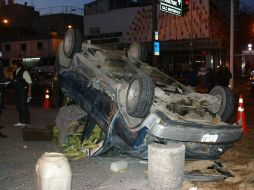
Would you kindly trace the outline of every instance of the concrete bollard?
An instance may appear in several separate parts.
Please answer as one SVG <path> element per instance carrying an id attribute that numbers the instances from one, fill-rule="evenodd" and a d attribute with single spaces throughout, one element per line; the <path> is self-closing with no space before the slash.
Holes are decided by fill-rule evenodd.
<path id="1" fill-rule="evenodd" d="M 41 156 L 37 162 L 36 167 L 37 185 L 36 190 L 71 190 L 71 179 L 72 175 L 69 163 L 67 159 L 63 154 L 59 153 L 48 153 L 46 152 Z"/>
<path id="2" fill-rule="evenodd" d="M 185 147 L 183 143 L 168 143 L 167 145 L 154 143 L 148 146 L 148 179 L 149 187 L 153 190 L 180 190 L 181 187 L 184 180 L 184 176 L 185 154 Z"/>

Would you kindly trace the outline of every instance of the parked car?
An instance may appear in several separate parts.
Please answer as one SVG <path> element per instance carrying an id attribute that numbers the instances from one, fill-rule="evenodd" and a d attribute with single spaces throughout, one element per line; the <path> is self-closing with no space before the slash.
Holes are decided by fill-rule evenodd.
<path id="1" fill-rule="evenodd" d="M 51 73 L 55 72 L 55 65 L 54 67 L 55 61 L 55 57 L 43 57 L 41 58 L 40 58 L 36 65 L 31 68 L 31 71 L 34 72 L 47 72 Z"/>
<path id="2" fill-rule="evenodd" d="M 124 152 L 144 159 L 147 158 L 147 148 L 150 143 L 155 143 L 180 142 L 184 143 L 186 150 L 186 158 L 191 159 L 215 159 L 222 155 L 232 144 L 241 138 L 242 132 L 241 125 L 225 123 L 231 116 L 235 109 L 235 100 L 233 92 L 228 88 L 217 86 L 208 94 L 195 93 L 179 82 L 155 68 L 144 62 L 146 49 L 142 44 L 135 42 L 131 44 L 128 50 L 112 50 L 82 42 L 81 36 L 77 30 L 69 29 L 66 34 L 64 41 L 59 47 L 57 72 L 59 81 L 62 89 L 65 96 L 69 97 L 87 113 L 86 120 L 94 121 L 92 126 L 86 127 L 84 133 L 86 139 L 89 136 L 96 123 L 103 131 L 100 143 L 100 147 L 93 151 L 92 156 L 96 156 L 104 153 L 112 147 L 114 147 Z"/>

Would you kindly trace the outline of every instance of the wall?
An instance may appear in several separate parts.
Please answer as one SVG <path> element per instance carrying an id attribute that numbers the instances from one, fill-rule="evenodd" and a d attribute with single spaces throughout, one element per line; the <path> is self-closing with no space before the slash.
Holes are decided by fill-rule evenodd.
<path id="1" fill-rule="evenodd" d="M 128 8 L 115 10 L 105 13 L 96 14 L 92 15 L 86 15 L 84 18 L 84 35 L 86 36 L 91 35 L 90 30 L 92 28 L 100 27 L 100 34 L 112 33 L 117 32 L 121 32 L 125 33 L 127 32 L 129 27 L 134 19 L 136 14 L 139 9 L 138 7 L 133 7 L 135 8 Z"/>
<path id="2" fill-rule="evenodd" d="M 209 0 L 192 0 L 190 9 L 184 17 L 177 16 L 163 12 L 158 9 L 158 23 L 157 27 L 159 32 L 159 39 L 160 41 L 193 39 L 216 38 L 224 38 L 225 42 L 227 35 L 227 26 L 223 20 L 222 16 L 219 13 L 214 7 L 210 6 Z M 139 7 L 120 9 L 114 10 L 104 13 L 89 15 L 85 15 L 84 20 L 84 32 L 85 36 L 91 35 L 90 30 L 91 28 L 100 27 L 100 34 L 118 32 L 122 32 L 123 36 L 120 38 L 120 42 L 126 43 L 130 43 L 134 41 L 147 42 L 151 41 L 152 37 L 152 6 L 146 6 L 144 7 Z M 211 11 L 213 15 L 209 15 Z M 217 31 L 214 30 L 215 27 Z"/>
<path id="3" fill-rule="evenodd" d="M 6 42 L 2 43 L 1 47 L 3 55 L 3 59 L 23 58 L 39 57 L 54 56 L 57 54 L 58 48 L 59 45 L 62 40 L 60 39 L 41 39 L 43 40 L 39 40 L 15 41 Z M 24 51 L 22 51 L 20 47 L 21 45 L 22 44 L 26 44 L 26 50 Z M 40 43 L 42 43 L 42 49 L 38 49 L 37 45 L 38 41 Z M 10 51 L 6 51 L 6 49 L 5 47 L 7 44 L 10 45 Z"/>

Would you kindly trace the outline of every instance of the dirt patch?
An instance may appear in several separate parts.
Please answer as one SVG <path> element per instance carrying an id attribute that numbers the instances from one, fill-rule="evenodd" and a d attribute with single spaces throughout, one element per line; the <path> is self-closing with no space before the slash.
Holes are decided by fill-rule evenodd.
<path id="1" fill-rule="evenodd" d="M 254 145 L 253 140 L 254 136 L 254 132 L 250 132 L 247 136 L 243 136 L 241 140 L 233 145 L 218 161 L 222 163 L 225 170 L 233 174 L 236 177 L 228 177 L 225 181 L 221 182 L 185 182 L 182 187 L 182 190 L 188 190 L 193 187 L 198 188 L 195 190 L 216 190 L 220 189 L 227 190 L 254 190 Z M 210 172 L 207 168 L 207 166 L 212 165 L 214 161 L 193 161 L 191 162 L 186 162 L 186 170 L 194 170 L 201 171 L 205 173 Z"/>

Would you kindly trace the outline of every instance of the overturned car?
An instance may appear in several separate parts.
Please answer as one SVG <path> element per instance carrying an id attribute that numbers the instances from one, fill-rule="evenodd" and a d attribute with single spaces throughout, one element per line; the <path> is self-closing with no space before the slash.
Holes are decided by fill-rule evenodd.
<path id="1" fill-rule="evenodd" d="M 221 155 L 235 142 L 241 138 L 242 134 L 241 126 L 225 123 L 230 117 L 234 111 L 235 107 L 235 99 L 231 90 L 227 88 L 218 86 L 211 90 L 210 94 L 202 94 L 193 92 L 182 84 L 153 67 L 143 62 L 145 50 L 141 44 L 135 42 L 131 44 L 128 50 L 111 50 L 86 43 L 82 43 L 81 35 L 78 31 L 71 29 L 66 32 L 64 42 L 59 46 L 58 59 L 58 78 L 65 96 L 70 98 L 85 111 L 86 125 L 83 132 L 83 139 L 88 138 L 96 124 L 101 128 L 101 139 L 96 150 L 92 152 L 91 156 L 101 155 L 113 147 L 131 155 L 146 159 L 148 144 L 153 143 L 182 142 L 186 146 L 186 159 L 216 159 Z"/>

